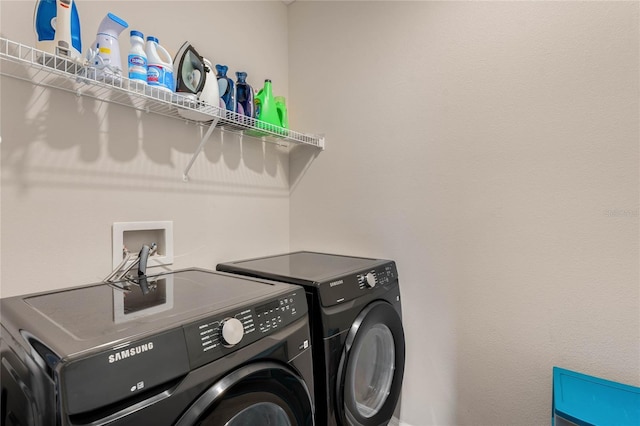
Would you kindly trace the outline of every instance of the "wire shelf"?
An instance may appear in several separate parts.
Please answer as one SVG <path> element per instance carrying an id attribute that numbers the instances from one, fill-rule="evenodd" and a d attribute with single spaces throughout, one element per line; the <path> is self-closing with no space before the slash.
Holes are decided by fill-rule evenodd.
<path id="1" fill-rule="evenodd" d="M 86 66 L 71 59 L 58 56 L 0 37 L 0 75 L 7 76 L 30 82 L 35 85 L 54 88 L 73 93 L 79 96 L 87 96 L 98 100 L 122 105 L 143 111 L 198 124 L 206 124 L 219 127 L 224 130 L 283 145 L 290 142 L 309 145 L 324 150 L 324 137 L 302 133 L 280 127 L 199 101 L 192 96 L 168 91 L 117 75 Z"/>

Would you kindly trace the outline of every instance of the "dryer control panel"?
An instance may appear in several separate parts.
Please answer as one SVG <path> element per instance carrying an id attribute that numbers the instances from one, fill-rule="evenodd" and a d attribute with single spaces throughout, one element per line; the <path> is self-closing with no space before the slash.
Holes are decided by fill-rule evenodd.
<path id="1" fill-rule="evenodd" d="M 254 342 L 262 337 L 290 324 L 303 316 L 307 311 L 306 297 L 303 290 L 299 290 L 259 304 L 212 317 L 187 325 L 183 326 L 185 335 L 191 368 L 195 368 L 213 361 Z"/>
<path id="2" fill-rule="evenodd" d="M 366 291 L 372 291 L 380 287 L 387 286 L 397 281 L 398 277 L 395 262 L 391 261 L 366 270 L 336 278 L 328 282 L 319 285 L 319 292 L 323 306 L 330 306 L 351 300 L 362 295 Z"/>

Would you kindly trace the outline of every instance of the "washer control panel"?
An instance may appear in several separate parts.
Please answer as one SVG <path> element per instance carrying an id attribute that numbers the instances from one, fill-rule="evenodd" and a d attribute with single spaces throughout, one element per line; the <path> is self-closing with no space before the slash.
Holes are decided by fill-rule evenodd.
<path id="1" fill-rule="evenodd" d="M 360 296 L 366 291 L 372 291 L 377 288 L 387 286 L 397 281 L 397 271 L 395 262 L 390 261 L 376 267 L 353 274 L 334 279 L 327 283 L 323 283 L 320 287 L 320 295 L 323 306 L 330 306 L 350 300 Z"/>
<path id="2" fill-rule="evenodd" d="M 360 289 L 373 288 L 379 285 L 386 285 L 397 279 L 395 265 L 385 265 L 384 268 L 374 269 L 368 272 L 364 272 L 357 275 L 357 279 Z"/>
<path id="3" fill-rule="evenodd" d="M 306 297 L 303 290 L 293 292 L 258 305 L 218 315 L 187 325 L 183 326 L 188 350 L 191 368 L 195 368 L 222 357 L 237 349 L 245 346 L 254 342 L 263 336 L 275 331 L 295 321 L 307 312 Z"/>

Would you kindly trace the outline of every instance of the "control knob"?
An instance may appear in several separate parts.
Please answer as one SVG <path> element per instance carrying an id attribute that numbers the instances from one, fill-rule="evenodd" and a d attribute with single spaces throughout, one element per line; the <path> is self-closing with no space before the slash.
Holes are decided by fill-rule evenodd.
<path id="1" fill-rule="evenodd" d="M 244 334 L 244 327 L 241 321 L 235 318 L 227 318 L 222 322 L 221 333 L 221 339 L 224 346 L 228 347 L 232 347 L 239 343 L 242 339 Z"/>
<path id="2" fill-rule="evenodd" d="M 368 273 L 366 276 L 365 283 L 368 288 L 372 288 L 376 286 L 377 282 L 377 279 L 375 274 L 373 273 Z"/>

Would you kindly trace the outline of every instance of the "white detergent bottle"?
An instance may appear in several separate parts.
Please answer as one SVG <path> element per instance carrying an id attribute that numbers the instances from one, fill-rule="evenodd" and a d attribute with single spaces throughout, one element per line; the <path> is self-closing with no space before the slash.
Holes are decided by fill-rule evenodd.
<path id="1" fill-rule="evenodd" d="M 133 81 L 141 83 L 145 85 L 147 84 L 147 74 L 148 70 L 147 63 L 147 56 L 145 50 L 145 46 L 143 33 L 135 30 L 130 31 L 130 37 L 131 47 L 128 56 L 128 78 Z"/>
<path id="2" fill-rule="evenodd" d="M 149 86 L 156 87 L 160 89 L 172 92 L 174 91 L 173 66 L 171 56 L 159 43 L 157 38 L 152 36 L 147 36 L 146 51 L 148 67 L 147 76 L 147 82 Z"/>

